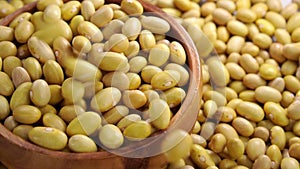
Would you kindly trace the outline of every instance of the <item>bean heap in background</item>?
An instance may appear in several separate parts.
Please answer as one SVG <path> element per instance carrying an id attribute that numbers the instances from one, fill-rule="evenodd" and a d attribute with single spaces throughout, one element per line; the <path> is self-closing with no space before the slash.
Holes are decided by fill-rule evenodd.
<path id="1" fill-rule="evenodd" d="M 174 157 L 169 157 L 170 163 L 167 168 L 172 169 L 176 168 L 185 169 L 201 168 L 216 169 L 245 169 L 249 168 L 260 169 L 299 169 L 300 147 L 300 102 L 299 97 L 300 79 L 300 72 L 298 63 L 300 52 L 299 47 L 300 15 L 298 11 L 300 6 L 300 0 L 294 0 L 286 6 L 282 6 L 280 0 L 220 0 L 216 1 L 184 0 L 147 0 L 174 17 L 185 27 L 193 39 L 204 62 L 203 68 L 204 94 L 202 102 L 202 109 L 199 113 L 198 119 L 190 136 L 193 141 L 189 157 L 174 153 Z M 207 57 L 214 48 L 218 55 Z M 206 121 L 211 117 L 219 117 L 214 121 Z M 212 130 L 203 130 L 209 128 Z"/>
<path id="2" fill-rule="evenodd" d="M 96 152 L 99 148 L 96 143 L 101 143 L 105 148 L 114 149 L 121 147 L 126 140 L 133 141 L 139 141 L 149 137 L 153 132 L 168 128 L 172 115 L 177 111 L 185 97 L 189 77 L 189 73 L 185 66 L 186 60 L 186 54 L 182 45 L 176 41 L 166 39 L 166 34 L 170 29 L 169 23 L 159 17 L 143 15 L 143 6 L 137 1 L 122 1 L 120 5 L 114 4 L 105 4 L 105 0 L 83 1 L 71 1 L 64 3 L 60 0 L 40 0 L 37 4 L 37 11 L 32 14 L 27 12 L 20 15 L 7 26 L 0 26 L 0 71 L 0 119 L 10 131 L 26 140 L 48 149 L 76 152 Z"/>
<path id="3" fill-rule="evenodd" d="M 286 169 L 299 169 L 300 151 L 300 80 L 299 58 L 300 54 L 300 24 L 299 1 L 295 0 L 284 7 L 280 0 L 227 0 L 209 1 L 189 0 L 148 0 L 158 6 L 178 20 L 186 29 L 191 36 L 198 49 L 199 54 L 203 60 L 204 64 L 202 68 L 204 83 L 202 105 L 197 121 L 191 135 L 193 143 L 189 157 L 175 160 L 171 162 L 168 168 L 179 168 L 183 169 L 198 168 L 242 169 L 246 168 L 261 169 L 279 168 Z"/>

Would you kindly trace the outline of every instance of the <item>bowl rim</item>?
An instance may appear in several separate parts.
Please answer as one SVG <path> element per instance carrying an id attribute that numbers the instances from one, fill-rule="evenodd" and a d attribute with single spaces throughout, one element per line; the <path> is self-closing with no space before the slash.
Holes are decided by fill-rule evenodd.
<path id="1" fill-rule="evenodd" d="M 202 80 L 201 63 L 198 55 L 197 50 L 191 38 L 183 27 L 174 19 L 170 16 L 165 13 L 159 8 L 148 3 L 142 0 L 137 0 L 142 3 L 146 12 L 152 10 L 156 10 L 155 15 L 161 17 L 167 21 L 171 26 L 170 34 L 175 37 L 179 37 L 181 40 L 175 39 L 182 44 L 185 49 L 187 53 L 188 63 L 190 69 L 192 77 L 190 76 L 190 83 L 188 87 L 187 95 L 180 108 L 172 118 L 170 127 L 167 129 L 177 129 L 179 128 L 188 131 L 190 131 L 193 125 L 196 120 L 198 113 L 200 109 L 200 101 L 197 105 L 197 99 L 201 100 L 202 94 Z M 50 150 L 36 145 L 17 136 L 7 129 L 0 123 L 0 143 L 5 141 L 2 140 L 7 140 L 11 146 L 16 146 L 20 149 L 24 149 L 26 151 L 33 151 L 39 154 L 43 154 L 51 157 L 67 159 L 71 160 L 74 159 L 80 160 L 81 159 L 94 159 L 96 160 L 100 158 L 103 159 L 119 156 L 106 151 L 101 151 L 90 153 L 74 153 Z M 6 19 L 10 19 L 10 20 L 14 17 L 13 14 L 18 15 L 25 11 L 20 9 L 14 13 L 8 16 L 4 19 L 5 20 L 0 21 L 0 25 L 8 21 Z M 150 144 L 154 144 L 150 138 L 150 143 L 146 144 L 141 140 L 139 149 L 143 149 Z M 25 6 L 27 9 L 31 8 L 35 8 L 37 2 L 33 2 Z M 120 0 L 106 0 L 105 4 L 106 3 L 120 3 Z M 183 121 L 189 121 L 190 124 L 185 122 Z M 160 132 L 167 132 L 164 130 Z M 1 152 L 0 154 L 0 161 L 1 159 Z M 193 112 L 187 112 L 189 111 L 195 111 Z"/>

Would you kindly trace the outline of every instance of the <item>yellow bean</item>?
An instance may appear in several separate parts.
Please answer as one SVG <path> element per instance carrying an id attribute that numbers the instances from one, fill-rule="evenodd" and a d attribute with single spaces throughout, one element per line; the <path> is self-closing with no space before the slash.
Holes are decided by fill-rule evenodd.
<path id="1" fill-rule="evenodd" d="M 55 4 L 61 7 L 63 5 L 63 1 L 61 0 L 54 0 L 52 1 L 42 0 L 38 2 L 37 5 L 37 9 L 40 9 L 38 10 L 43 11 L 47 6 L 51 4 Z"/>
<path id="2" fill-rule="evenodd" d="M 152 128 L 150 123 L 149 123 L 145 121 L 141 120 L 142 121 L 137 121 L 130 124 L 124 129 L 123 133 L 124 135 L 127 139 L 135 141 L 142 140 L 148 137 L 151 133 Z"/>
<path id="3" fill-rule="evenodd" d="M 240 135 L 247 137 L 251 136 L 254 132 L 254 129 L 250 121 L 246 120 L 247 119 L 240 117 L 235 118 L 232 122 L 233 127 L 234 127 Z"/>
<path id="4" fill-rule="evenodd" d="M 293 127 L 293 132 L 294 134 L 299 136 L 300 134 L 300 124 L 298 120 L 297 123 L 296 121 Z"/>
<path id="5" fill-rule="evenodd" d="M 245 76 L 243 79 L 243 84 L 249 88 L 252 89 L 256 89 L 257 87 L 266 85 L 266 81 L 257 74 L 251 73 L 250 73 L 246 75 Z"/>
<path id="6" fill-rule="evenodd" d="M 299 149 L 300 143 L 295 143 L 291 145 L 289 149 L 289 152 L 290 156 L 295 158 L 295 159 L 299 160 Z"/>
<path id="7" fill-rule="evenodd" d="M 246 8 L 250 8 L 251 6 L 251 1 L 249 0 L 237 0 L 236 3 L 237 10 Z"/>
<path id="8" fill-rule="evenodd" d="M 218 134 L 213 135 L 208 145 L 209 148 L 214 151 L 214 152 L 219 153 L 223 151 L 226 145 L 226 139 L 224 135 L 220 133 L 216 133 Z"/>
<path id="9" fill-rule="evenodd" d="M 19 125 L 15 127 L 12 132 L 18 136 L 24 139 L 24 140 L 28 140 L 28 134 L 33 127 L 32 125 Z"/>
<path id="10" fill-rule="evenodd" d="M 143 12 L 143 7 L 140 2 L 136 1 L 137 0 L 132 1 L 128 0 L 122 0 L 121 3 L 121 9 L 125 11 L 128 15 L 141 15 Z"/>
<path id="11" fill-rule="evenodd" d="M 282 159 L 280 166 L 282 169 L 299 169 L 299 162 L 294 158 L 290 157 L 286 157 Z"/>
<path id="12" fill-rule="evenodd" d="M 219 168 L 222 169 L 227 169 L 236 167 L 237 168 L 241 166 L 237 166 L 239 165 L 234 161 L 236 160 L 232 160 L 228 158 L 226 158 L 222 160 L 219 164 Z M 244 169 L 243 167 L 242 169 Z"/>
<path id="13" fill-rule="evenodd" d="M 226 147 L 228 151 L 229 156 L 233 159 L 236 159 L 240 157 L 244 154 L 245 148 L 244 144 L 241 139 L 237 138 L 233 138 L 228 140 L 227 139 Z"/>
<path id="14" fill-rule="evenodd" d="M 235 11 L 236 9 L 236 4 L 232 1 L 220 0 L 218 1 L 217 2 L 217 7 L 225 9 L 231 13 Z"/>
<path id="15" fill-rule="evenodd" d="M 76 134 L 90 135 L 94 133 L 101 125 L 101 118 L 98 113 L 92 112 L 86 112 L 84 113 L 79 115 L 71 121 L 68 125 L 66 129 L 66 133 L 70 136 L 72 136 Z"/>
<path id="16" fill-rule="evenodd" d="M 267 13 L 265 17 L 267 21 L 268 20 L 275 28 L 285 28 L 286 26 L 286 21 L 284 17 L 278 13 L 271 11 L 267 12 Z"/>
<path id="17" fill-rule="evenodd" d="M 287 23 L 286 28 L 289 33 L 291 33 L 297 28 L 300 26 L 299 19 L 300 21 L 300 13 L 298 12 L 296 13 L 295 13 L 288 19 Z"/>
<path id="18" fill-rule="evenodd" d="M 155 100 L 150 101 L 149 108 L 149 113 L 151 122 L 156 128 L 160 129 L 164 129 L 168 127 L 170 120 L 170 110 L 168 104 L 163 100 L 159 99 L 155 99 Z"/>
<path id="19" fill-rule="evenodd" d="M 257 122 L 261 121 L 264 117 L 264 112 L 263 110 L 258 104 L 250 102 L 244 101 L 243 101 L 236 107 L 237 113 L 242 116 L 249 120 Z"/>
<path id="20" fill-rule="evenodd" d="M 215 166 L 215 164 L 211 157 L 207 152 L 206 149 L 205 149 L 199 145 L 194 144 L 192 147 L 191 153 L 191 157 L 193 161 L 194 162 L 195 162 L 198 167 L 202 168 L 206 168 L 210 166 Z"/>
<path id="21" fill-rule="evenodd" d="M 161 147 L 161 149 L 164 153 L 164 156 L 169 160 L 167 161 L 174 162 L 179 160 L 179 159 L 188 157 L 190 154 L 190 153 L 192 146 L 192 139 L 190 135 L 186 132 L 182 130 L 174 130 L 168 133 L 167 134 L 167 138 L 171 138 L 171 141 L 163 140 Z"/>
<path id="22" fill-rule="evenodd" d="M 115 149 L 120 147 L 123 144 L 124 140 L 123 135 L 119 128 L 114 125 L 110 124 L 106 124 L 101 128 L 99 132 L 99 136 L 98 136 L 101 143 L 106 147 L 111 149 Z"/>
<path id="23" fill-rule="evenodd" d="M 217 111 L 221 112 L 222 114 L 222 116 L 220 120 L 222 122 L 230 122 L 236 117 L 236 113 L 232 107 L 229 106 L 232 106 L 233 102 L 231 102 L 235 100 L 236 99 L 232 99 L 227 105 L 228 106 L 223 107 L 219 107 Z"/>
<path id="24" fill-rule="evenodd" d="M 16 107 L 13 111 L 13 116 L 16 121 L 25 124 L 31 124 L 35 123 L 41 118 L 41 114 L 40 110 L 36 107 L 29 105 L 23 105 Z"/>
<path id="25" fill-rule="evenodd" d="M 290 17 L 291 16 L 295 13 L 297 12 L 298 8 L 297 4 L 292 2 L 292 3 L 287 4 L 282 10 L 280 13 L 285 19 L 289 19 Z"/>
<path id="26" fill-rule="evenodd" d="M 261 65 L 259 69 L 259 75 L 266 80 L 272 80 L 276 78 L 277 76 L 278 78 L 279 72 L 278 67 L 267 63 L 265 63 Z"/>
<path id="27" fill-rule="evenodd" d="M 229 38 L 229 36 L 230 36 L 228 31 L 226 27 L 224 26 L 219 26 L 217 29 L 217 35 L 218 39 L 224 41 L 222 42 L 227 42 Z"/>
<path id="28" fill-rule="evenodd" d="M 21 105 L 29 105 L 31 101 L 30 98 L 30 90 L 32 86 L 32 83 L 30 82 L 25 82 L 18 86 L 14 92 L 13 93 L 10 100 L 10 106 L 11 110 L 13 110 L 17 107 Z"/>
<path id="29" fill-rule="evenodd" d="M 4 26 L 1 25 L 0 28 L 0 41 L 13 41 L 14 39 L 14 29 L 10 27 Z"/>
<path id="30" fill-rule="evenodd" d="M 272 87 L 273 88 L 274 88 L 280 92 L 282 92 L 285 88 L 285 83 L 283 78 L 282 77 L 278 77 L 268 83 L 268 86 Z"/>
<path id="31" fill-rule="evenodd" d="M 253 56 L 257 56 L 259 54 L 259 50 L 260 50 L 258 46 L 255 45 L 251 42 L 246 42 L 242 49 L 241 50 L 241 54 L 249 54 Z"/>
<path id="32" fill-rule="evenodd" d="M 63 4 L 61 8 L 61 10 L 62 18 L 67 21 L 71 20 L 71 18 L 72 18 L 80 12 L 81 3 L 77 1 L 70 1 L 68 2 Z"/>
<path id="33" fill-rule="evenodd" d="M 236 35 L 244 37 L 248 34 L 248 30 L 247 26 L 243 23 L 239 21 L 235 20 L 232 20 L 228 22 L 227 27 L 228 31 L 234 35 Z"/>
<path id="34" fill-rule="evenodd" d="M 254 161 L 253 166 L 253 168 L 256 168 L 267 169 L 271 168 L 272 164 L 272 163 L 269 157 L 265 155 L 261 155 Z"/>
<path id="35" fill-rule="evenodd" d="M 227 140 L 234 138 L 238 138 L 238 134 L 234 128 L 230 125 L 225 123 L 219 123 L 216 127 L 215 131 L 216 133 L 220 133 L 224 135 Z"/>
<path id="36" fill-rule="evenodd" d="M 212 14 L 212 13 L 216 8 L 216 4 L 213 2 L 206 2 L 208 3 L 204 3 L 201 7 L 201 12 L 202 16 L 206 17 L 207 16 L 211 14 Z"/>
<path id="37" fill-rule="evenodd" d="M 255 22 L 257 26 L 261 32 L 266 34 L 270 36 L 274 34 L 275 30 L 275 28 L 272 23 L 271 24 L 268 20 L 264 19 L 257 19 L 256 22 Z"/>
<path id="38" fill-rule="evenodd" d="M 271 160 L 274 164 L 274 167 L 279 167 L 281 162 L 282 158 L 281 150 L 279 149 L 277 145 L 273 144 L 274 145 L 271 145 L 267 148 L 266 153 L 266 154 Z"/>
<path id="39" fill-rule="evenodd" d="M 278 0 L 267 0 L 266 3 L 268 7 L 269 10 L 272 11 L 276 12 L 280 12 L 282 8 L 282 1 Z"/>
<path id="40" fill-rule="evenodd" d="M 257 62 L 251 55 L 247 54 L 242 54 L 239 60 L 239 62 L 240 64 L 247 73 L 255 73 L 259 70 L 259 66 Z"/>
<path id="41" fill-rule="evenodd" d="M 299 78 L 298 80 L 295 76 L 289 75 L 288 75 L 284 77 L 285 85 L 286 83 L 286 89 L 287 89 L 292 92 L 295 93 L 299 90 L 300 90 L 300 87 L 296 85 L 300 84 Z"/>
<path id="42" fill-rule="evenodd" d="M 41 79 L 34 81 L 31 88 L 30 93 L 30 98 L 34 105 L 35 104 L 37 106 L 42 107 L 46 105 L 47 105 L 50 100 L 51 94 L 50 89 L 48 83 L 44 80 Z"/>
<path id="43" fill-rule="evenodd" d="M 246 74 L 246 73 L 242 67 L 235 63 L 228 63 L 225 65 L 229 73 L 231 78 L 237 80 L 242 80 Z"/>
<path id="44" fill-rule="evenodd" d="M 256 100 L 255 96 L 255 92 L 252 90 L 245 90 L 239 93 L 239 98 L 244 101 L 255 102 Z"/>
<path id="45" fill-rule="evenodd" d="M 248 142 L 245 150 L 249 158 L 254 161 L 255 160 L 261 155 L 265 154 L 266 149 L 266 145 L 264 141 L 262 139 L 258 138 L 253 138 L 248 141 L 250 142 Z M 253 151 L 254 148 L 257 151 Z"/>
<path id="46" fill-rule="evenodd" d="M 292 40 L 291 41 L 291 36 L 287 31 L 286 29 L 279 28 L 277 29 L 276 29 L 274 34 L 277 42 L 278 42 L 284 45 L 286 44 L 290 44 Z"/>
<path id="47" fill-rule="evenodd" d="M 57 129 L 49 127 L 34 127 L 29 133 L 29 139 L 36 144 L 43 147 L 54 150 L 62 150 L 67 144 L 68 139 L 65 133 Z"/>
<path id="48" fill-rule="evenodd" d="M 84 18 L 86 20 L 90 20 L 91 16 L 95 13 L 95 7 L 92 1 L 83 1 L 81 4 L 81 14 Z"/>
<path id="49" fill-rule="evenodd" d="M 254 131 L 253 136 L 257 138 L 259 138 L 265 141 L 265 142 L 269 140 L 269 134 L 270 136 L 269 130 L 265 127 L 259 126 L 255 128 Z"/>
<path id="50" fill-rule="evenodd" d="M 253 11 L 256 13 L 257 18 L 262 18 L 266 15 L 268 8 L 267 4 L 262 2 L 258 3 L 257 3 L 252 6 L 251 9 Z"/>
<path id="51" fill-rule="evenodd" d="M 5 97 L 1 95 L 0 98 L 0 109 L 1 107 L 0 115 L 0 119 L 3 120 L 5 119 L 9 116 L 10 112 L 9 102 L 8 101 Z"/>
<path id="52" fill-rule="evenodd" d="M 0 44 L 1 51 L 0 52 L 0 57 L 3 59 L 9 56 L 16 56 L 17 54 L 17 49 L 15 44 L 9 41 L 1 41 Z"/>
<path id="53" fill-rule="evenodd" d="M 14 85 L 12 81 L 9 76 L 5 73 L 4 72 L 0 72 L 0 76 L 2 80 L 1 79 L 0 86 L 0 94 L 4 96 L 11 96 L 13 94 L 14 90 Z"/>
<path id="54" fill-rule="evenodd" d="M 2 18 L 12 13 L 16 10 L 15 7 L 6 1 L 1 1 L 0 4 L 3 10 L 0 11 L 0 18 Z"/>
<path id="55" fill-rule="evenodd" d="M 219 25 L 226 25 L 229 20 L 231 20 L 232 16 L 228 11 L 222 8 L 216 8 L 213 12 L 212 14 L 214 22 L 215 22 Z"/>
<path id="56" fill-rule="evenodd" d="M 299 35 L 300 31 L 300 27 L 299 27 L 295 29 L 292 33 L 291 37 L 293 42 L 300 42 L 300 36 Z"/>
<path id="57" fill-rule="evenodd" d="M 275 126 L 271 128 L 270 133 L 271 143 L 275 145 L 277 145 L 280 150 L 283 150 L 286 144 L 286 140 L 285 133 L 282 127 L 278 126 Z"/>
<path id="58" fill-rule="evenodd" d="M 239 53 L 244 45 L 245 43 L 245 39 L 243 37 L 235 35 L 236 36 L 233 36 L 228 40 L 227 45 L 227 52 L 228 54 L 236 52 L 237 53 Z"/>
<path id="59" fill-rule="evenodd" d="M 255 97 L 257 101 L 261 103 L 265 103 L 269 101 L 276 102 L 274 103 L 278 103 L 280 102 L 282 98 L 281 93 L 277 90 L 271 87 L 267 86 L 260 86 L 255 89 Z"/>
<path id="60" fill-rule="evenodd" d="M 272 40 L 267 34 L 263 33 L 257 33 L 259 34 L 255 34 L 253 38 L 253 43 L 263 49 L 265 49 L 270 48 L 268 47 L 272 44 Z"/>
<path id="61" fill-rule="evenodd" d="M 255 12 L 252 10 L 245 8 L 237 10 L 236 17 L 239 20 L 245 23 L 251 23 L 255 21 L 257 17 Z"/>
<path id="62" fill-rule="evenodd" d="M 280 43 L 272 43 L 269 49 L 270 56 L 279 63 L 281 63 L 285 61 L 286 59 L 283 55 L 283 45 Z"/>
<path id="63" fill-rule="evenodd" d="M 292 44 L 288 44 L 284 45 L 283 50 L 283 55 L 288 59 L 293 60 L 297 60 L 298 55 L 299 57 L 300 50 L 298 48 L 300 45 L 300 43 L 290 43 Z"/>
<path id="64" fill-rule="evenodd" d="M 64 120 L 57 115 L 52 113 L 47 113 L 45 114 L 44 114 L 42 118 L 43 124 L 44 126 L 48 127 L 52 127 L 60 130 L 64 132 L 65 132 L 66 128 L 66 123 L 63 121 Z"/>
<path id="65" fill-rule="evenodd" d="M 282 126 L 284 126 L 288 125 L 289 121 L 286 115 L 286 113 L 284 109 L 278 104 L 270 102 L 266 102 L 264 106 L 264 109 L 268 118 L 275 124 Z"/>

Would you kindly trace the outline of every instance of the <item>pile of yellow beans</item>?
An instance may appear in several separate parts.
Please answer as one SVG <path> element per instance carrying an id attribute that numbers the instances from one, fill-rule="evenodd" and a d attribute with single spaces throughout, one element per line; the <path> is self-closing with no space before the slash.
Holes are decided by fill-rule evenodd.
<path id="1" fill-rule="evenodd" d="M 81 153 L 94 152 L 106 149 L 110 150 L 119 148 L 132 141 L 139 141 L 147 138 L 154 132 L 168 128 L 173 115 L 180 107 L 186 96 L 186 92 L 190 77 L 186 64 L 186 52 L 182 44 L 171 38 L 167 35 L 171 27 L 168 22 L 159 17 L 143 14 L 144 9 L 140 2 L 136 1 L 123 0 L 120 4 L 110 4 L 102 0 L 69 1 L 65 3 L 61 0 L 39 0 L 37 4 L 37 9 L 34 13 L 25 12 L 16 17 L 8 26 L 0 26 L 0 119 L 4 126 L 18 136 L 22 138 L 47 149 Z M 6 1 L 1 2 L 10 5 Z"/>
<path id="2" fill-rule="evenodd" d="M 281 0 L 220 0 L 216 1 L 210 0 L 205 1 L 195 0 L 147 0 L 172 16 L 183 25 L 193 40 L 203 61 L 202 69 L 204 85 L 203 89 L 202 108 L 198 115 L 198 119 L 190 135 L 193 141 L 189 155 L 169 158 L 171 162 L 167 168 L 172 169 L 178 168 L 183 169 L 201 168 L 214 169 L 245 169 L 249 168 L 258 169 L 299 169 L 300 151 L 300 94 L 300 69 L 299 65 L 300 49 L 300 14 L 299 10 L 300 1 L 294 0 L 283 7 Z M 170 153 L 166 152 L 167 158 Z"/>
<path id="3" fill-rule="evenodd" d="M 204 1 L 198 0 L 145 0 L 159 7 L 165 12 L 174 17 L 188 31 L 196 46 L 203 63 L 202 69 L 203 77 L 203 97 L 201 102 L 202 108 L 199 113 L 198 118 L 191 133 L 187 136 L 179 130 L 168 137 L 174 140 L 185 137 L 177 146 L 165 153 L 170 162 L 166 168 L 171 169 L 252 169 L 299 169 L 300 151 L 300 72 L 299 64 L 300 50 L 300 0 L 295 0 L 283 7 L 281 0 L 208 0 Z"/>

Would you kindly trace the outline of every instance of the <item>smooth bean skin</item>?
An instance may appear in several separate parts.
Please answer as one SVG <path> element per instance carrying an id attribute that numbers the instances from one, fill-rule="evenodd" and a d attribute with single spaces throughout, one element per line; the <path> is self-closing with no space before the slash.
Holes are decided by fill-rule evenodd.
<path id="1" fill-rule="evenodd" d="M 277 126 L 273 126 L 270 131 L 271 141 L 272 144 L 277 145 L 280 150 L 283 150 L 285 146 L 286 142 L 286 140 L 285 133 L 282 127 Z"/>
<path id="2" fill-rule="evenodd" d="M 252 140 L 251 138 L 247 144 L 245 151 L 247 152 L 248 156 L 251 160 L 254 160 L 258 158 L 259 156 L 264 154 L 266 150 L 266 146 L 264 141 L 262 139 L 256 138 L 252 138 Z M 253 149 L 257 150 L 258 151 L 253 151 Z"/>
<path id="3" fill-rule="evenodd" d="M 32 125 L 19 125 L 15 127 L 12 132 L 18 136 L 24 139 L 24 140 L 28 140 L 29 138 L 28 139 L 28 134 L 33 127 Z"/>
<path id="4" fill-rule="evenodd" d="M 14 91 L 14 87 L 13 83 L 10 78 L 6 73 L 2 72 L 0 72 L 0 76 L 2 80 L 1 79 L 0 85 L 1 89 L 0 87 L 0 94 L 4 96 L 8 96 L 12 95 Z"/>
<path id="5" fill-rule="evenodd" d="M 12 76 L 11 78 L 13 83 L 15 87 L 17 87 L 21 84 L 25 82 L 31 82 L 31 79 L 27 71 L 22 67 L 18 67 L 14 68 L 12 72 Z"/>
<path id="6" fill-rule="evenodd" d="M 258 104 L 250 102 L 244 101 L 238 105 L 236 109 L 238 114 L 239 114 L 247 119 L 257 122 L 261 121 L 264 117 L 264 112 L 263 110 Z"/>
<path id="7" fill-rule="evenodd" d="M 281 93 L 277 90 L 271 87 L 265 86 L 260 86 L 255 89 L 255 97 L 258 102 L 264 103 L 268 101 L 271 101 L 276 103 L 280 102 L 282 98 Z"/>
<path id="8" fill-rule="evenodd" d="M 64 132 L 66 130 L 66 126 L 67 126 L 65 122 L 57 115 L 56 114 L 47 112 L 47 113 L 44 114 L 42 118 L 43 124 L 48 127 L 52 127 L 60 130 Z"/>
<path id="9" fill-rule="evenodd" d="M 227 141 L 226 146 L 228 150 L 229 155 L 232 159 L 236 159 L 240 157 L 244 154 L 245 148 L 244 143 L 238 138 L 232 138 Z"/>
<path id="10" fill-rule="evenodd" d="M 7 116 L 9 116 L 10 110 L 9 103 L 7 99 L 3 96 L 1 94 L 0 99 L 0 109 L 1 107 L 0 114 L 0 119 L 2 120 L 6 119 Z"/>
<path id="11" fill-rule="evenodd" d="M 248 137 L 252 135 L 254 131 L 254 129 L 251 123 L 247 120 L 244 118 L 239 117 L 235 118 L 232 122 L 233 127 L 234 127 L 240 135 Z"/>
<path id="12" fill-rule="evenodd" d="M 115 149 L 121 146 L 122 145 L 124 140 L 123 135 L 119 128 L 114 125 L 110 124 L 106 124 L 100 129 L 99 134 L 99 139 L 102 144 L 106 147 L 110 149 Z"/>
<path id="13" fill-rule="evenodd" d="M 80 153 L 95 152 L 97 151 L 97 147 L 94 141 L 90 138 L 84 135 L 82 135 L 78 134 L 71 137 L 70 138 L 68 141 L 68 146 L 72 151 Z"/>
<path id="14" fill-rule="evenodd" d="M 34 127 L 29 133 L 29 140 L 42 147 L 54 150 L 62 150 L 67 144 L 68 139 L 65 133 L 57 129 L 49 127 Z"/>
<path id="15" fill-rule="evenodd" d="M 144 17 L 141 19 L 141 23 L 144 28 L 149 30 L 154 33 L 159 34 L 163 34 L 169 31 L 170 30 L 170 26 L 168 22 L 160 18 L 152 16 L 147 16 L 149 17 Z"/>
<path id="16" fill-rule="evenodd" d="M 168 127 L 169 126 L 170 118 L 171 113 L 168 105 L 166 101 L 160 99 L 156 99 L 151 101 L 150 100 L 149 109 L 149 114 L 151 122 L 156 128 L 160 129 L 164 129 Z"/>
<path id="17" fill-rule="evenodd" d="M 288 117 L 287 119 L 287 114 L 286 110 L 281 107 L 280 105 L 273 102 L 266 102 L 264 105 L 264 111 L 266 112 L 266 116 L 275 124 L 282 126 L 284 126 L 288 125 L 289 121 Z"/>
<path id="18" fill-rule="evenodd" d="M 50 100 L 51 94 L 50 89 L 48 83 L 44 80 L 37 80 L 33 82 L 30 93 L 30 97 L 32 102 L 37 106 L 41 107 L 47 105 Z"/>
<path id="19" fill-rule="evenodd" d="M 145 95 L 142 91 L 136 90 L 125 90 L 123 93 L 122 100 L 126 106 L 133 109 L 137 109 L 145 105 L 147 101 L 147 99 Z"/>
<path id="20" fill-rule="evenodd" d="M 189 156 L 190 154 L 191 149 L 192 145 L 192 140 L 191 136 L 184 131 L 182 130 L 174 130 L 168 133 L 167 134 L 168 138 L 171 138 L 172 141 L 168 141 L 167 139 L 163 140 L 162 144 L 161 145 L 161 149 L 164 153 L 164 155 L 170 162 L 174 162 L 182 158 L 185 158 Z"/>
<path id="21" fill-rule="evenodd" d="M 72 136 L 78 134 L 89 135 L 95 132 L 101 125 L 101 121 L 102 121 L 100 117 L 97 113 L 93 112 L 85 112 L 73 119 L 68 125 L 66 129 L 66 133 L 70 136 Z"/>
<path id="22" fill-rule="evenodd" d="M 151 133 L 151 129 L 152 129 L 151 125 L 147 122 L 142 120 L 138 121 L 137 121 L 130 124 L 124 129 L 123 134 L 127 139 L 135 141 L 142 140 L 148 137 Z"/>
<path id="23" fill-rule="evenodd" d="M 197 166 L 201 167 L 206 168 L 210 166 L 215 166 L 215 164 L 211 157 L 204 148 L 199 145 L 194 144 L 193 146 L 192 144 L 191 156 L 192 160 L 197 164 Z M 202 159 L 204 158 L 205 160 L 201 160 L 201 156 L 202 158 Z"/>
<path id="24" fill-rule="evenodd" d="M 285 157 L 287 158 L 283 158 L 281 162 L 281 165 L 280 165 L 282 169 L 299 169 L 300 167 L 299 168 L 299 163 L 295 158 L 289 157 Z"/>

